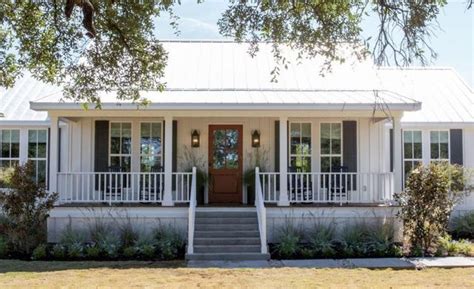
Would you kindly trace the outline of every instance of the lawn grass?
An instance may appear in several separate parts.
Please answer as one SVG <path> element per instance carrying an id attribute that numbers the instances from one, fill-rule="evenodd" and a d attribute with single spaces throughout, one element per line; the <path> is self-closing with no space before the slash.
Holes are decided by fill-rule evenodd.
<path id="1" fill-rule="evenodd" d="M 474 288 L 474 268 L 441 269 L 407 270 L 398 270 L 386 269 L 380 270 L 358 269 L 310 269 L 288 268 L 250 269 L 202 269 L 186 268 L 183 262 L 31 262 L 8 260 L 0 260 L 0 288 L 176 288 L 193 288 L 197 287 L 212 288 L 314 288 L 318 287 L 333 288 L 464 288 Z"/>

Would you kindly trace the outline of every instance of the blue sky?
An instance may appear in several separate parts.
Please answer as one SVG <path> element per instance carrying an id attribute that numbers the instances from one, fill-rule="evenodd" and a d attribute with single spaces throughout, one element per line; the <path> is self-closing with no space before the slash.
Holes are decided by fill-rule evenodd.
<path id="1" fill-rule="evenodd" d="M 431 39 L 432 47 L 438 52 L 438 58 L 434 60 L 432 65 L 454 67 L 470 86 L 474 88 L 474 9 L 466 10 L 466 4 L 464 0 L 451 0 L 442 10 L 439 19 L 438 19 L 441 29 L 436 32 L 437 36 Z M 170 27 L 168 17 L 159 18 L 157 27 L 158 34 L 161 39 L 222 39 L 217 27 L 217 21 L 227 6 L 226 1 L 212 0 L 205 0 L 205 3 L 197 4 L 195 0 L 182 0 L 181 5 L 175 8 L 175 13 L 180 17 L 179 24 L 180 35 L 176 36 Z M 369 19 L 364 26 L 365 34 L 370 35 L 374 29 L 371 25 L 377 19 Z"/>

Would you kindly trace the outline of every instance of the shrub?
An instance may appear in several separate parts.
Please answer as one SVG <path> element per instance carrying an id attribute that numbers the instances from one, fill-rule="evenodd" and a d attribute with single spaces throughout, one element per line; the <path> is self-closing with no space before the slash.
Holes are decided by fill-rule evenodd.
<path id="1" fill-rule="evenodd" d="M 35 166 L 33 162 L 29 161 L 23 166 L 16 166 L 13 171 L 8 181 L 9 190 L 4 191 L 0 191 L 0 200 L 1 208 L 8 219 L 6 230 L 8 241 L 13 251 L 20 255 L 29 256 L 33 250 L 40 244 L 46 241 L 46 237 L 45 222 L 52 207 L 57 198 L 57 193 L 50 194 L 46 192 L 44 184 L 35 182 Z"/>
<path id="2" fill-rule="evenodd" d="M 134 247 L 135 247 L 137 255 L 141 258 L 146 259 L 152 259 L 156 257 L 157 256 L 156 249 L 157 240 L 154 238 L 153 234 L 143 233 L 141 234 L 140 234 L 137 241 L 136 242 Z"/>
<path id="3" fill-rule="evenodd" d="M 453 238 L 458 239 L 467 239 L 474 240 L 474 212 L 470 212 L 461 216 L 456 217 L 452 220 L 450 228 L 450 232 Z"/>
<path id="4" fill-rule="evenodd" d="M 156 248 L 157 248 L 161 258 L 166 260 L 175 259 L 179 257 L 183 250 L 185 245 L 184 239 L 179 231 L 174 228 L 169 226 L 165 227 L 166 226 L 161 226 L 154 231 L 154 236 L 156 240 Z"/>
<path id="5" fill-rule="evenodd" d="M 276 253 L 282 258 L 291 258 L 297 256 L 300 252 L 302 248 L 300 243 L 302 240 L 302 231 L 298 228 L 290 221 L 287 219 L 284 225 L 279 229 L 279 233 L 277 239 L 277 243 L 275 247 Z"/>
<path id="6" fill-rule="evenodd" d="M 107 234 L 102 235 L 97 239 L 95 240 L 96 244 L 100 251 L 104 256 L 111 258 L 117 258 L 121 247 L 120 238 L 116 235 L 111 233 L 107 233 Z"/>
<path id="7" fill-rule="evenodd" d="M 32 259 L 35 260 L 43 260 L 47 258 L 47 245 L 45 244 L 41 244 L 35 248 L 32 253 Z"/>
<path id="8" fill-rule="evenodd" d="M 66 249 L 63 245 L 59 244 L 55 244 L 52 248 L 51 254 L 54 259 L 59 260 L 65 259 L 66 255 Z"/>
<path id="9" fill-rule="evenodd" d="M 4 236 L 0 236 L 0 258 L 3 258 L 8 256 L 8 244 L 6 238 Z"/>
<path id="10" fill-rule="evenodd" d="M 67 247 L 67 256 L 72 259 L 75 259 L 82 258 L 84 254 L 84 247 L 83 243 L 82 243 L 77 242 L 72 244 Z"/>
<path id="11" fill-rule="evenodd" d="M 446 234 L 449 217 L 456 203 L 461 199 L 465 192 L 464 186 L 466 176 L 463 172 L 463 168 L 459 166 L 433 163 L 426 167 L 420 166 L 411 172 L 404 191 L 395 195 L 396 201 L 400 204 L 401 208 L 397 215 L 403 222 L 404 228 L 404 236 L 408 252 L 413 255 L 419 253 L 423 256 L 434 254 L 439 243 L 439 237 Z"/>
<path id="12" fill-rule="evenodd" d="M 85 250 L 86 255 L 88 259 L 97 259 L 100 257 L 101 253 L 101 251 L 99 247 L 94 244 L 90 244 L 92 245 L 87 246 Z"/>
<path id="13" fill-rule="evenodd" d="M 445 236 L 440 238 L 439 242 L 439 246 L 437 250 L 436 255 L 441 256 L 460 256 L 458 255 L 470 256 L 474 255 L 473 248 L 474 248 L 474 244 L 466 240 L 453 241 L 449 235 L 445 235 Z"/>
<path id="14" fill-rule="evenodd" d="M 137 241 L 139 237 L 139 234 L 130 221 L 129 219 L 126 223 L 120 226 L 120 239 L 121 243 L 124 248 L 127 247 L 133 246 Z"/>
<path id="15" fill-rule="evenodd" d="M 331 257 L 335 256 L 336 252 L 332 243 L 335 237 L 334 224 L 330 225 L 320 224 L 316 224 L 310 231 L 308 236 L 310 247 L 312 252 L 315 257 Z"/>
<path id="16" fill-rule="evenodd" d="M 137 247 L 133 246 L 128 246 L 130 247 L 125 247 L 123 250 L 123 256 L 126 258 L 133 258 L 137 256 L 138 252 L 138 251 Z"/>

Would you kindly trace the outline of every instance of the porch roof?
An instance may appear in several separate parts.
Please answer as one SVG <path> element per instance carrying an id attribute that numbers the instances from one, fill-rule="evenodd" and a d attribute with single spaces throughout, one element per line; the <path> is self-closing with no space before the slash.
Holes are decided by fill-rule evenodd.
<path id="1" fill-rule="evenodd" d="M 265 89 L 237 89 L 229 88 L 227 89 L 168 89 L 162 92 L 154 91 L 142 91 L 141 96 L 151 101 L 150 105 L 139 108 L 145 110 L 243 110 L 341 110 L 380 110 L 384 109 L 412 111 L 420 109 L 421 103 L 387 90 L 327 90 Z M 58 110 L 83 109 L 80 104 L 72 102 L 58 102 L 58 95 L 54 94 L 31 103 L 31 108 L 37 110 Z M 138 105 L 127 101 L 120 101 L 115 98 L 114 92 L 100 94 L 104 109 L 111 110 L 136 110 Z"/>

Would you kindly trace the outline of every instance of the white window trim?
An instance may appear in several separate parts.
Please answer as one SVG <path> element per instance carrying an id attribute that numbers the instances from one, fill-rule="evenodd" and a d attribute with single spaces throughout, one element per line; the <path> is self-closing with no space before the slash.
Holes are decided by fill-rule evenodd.
<path id="1" fill-rule="evenodd" d="M 160 136 L 161 146 L 160 153 L 155 155 L 160 157 L 160 165 L 163 169 L 163 158 L 164 160 L 163 153 L 163 145 L 164 147 L 163 138 L 163 129 L 164 129 L 163 125 L 163 121 L 156 121 L 150 120 L 148 121 L 140 121 L 139 124 L 139 141 L 138 141 L 140 148 L 139 146 L 138 162 L 140 170 L 141 172 L 141 157 L 147 155 L 141 153 L 141 125 L 144 123 L 148 123 L 150 124 L 155 123 L 159 123 L 161 127 L 160 132 Z"/>
<path id="2" fill-rule="evenodd" d="M 423 130 L 417 129 L 407 129 L 402 131 L 402 151 L 403 161 L 402 165 L 403 169 L 403 184 L 407 183 L 406 182 L 405 168 L 405 164 L 406 160 L 411 162 L 413 167 L 415 162 L 419 162 L 419 163 L 423 164 L 423 140 L 424 142 L 423 134 Z M 422 153 L 421 158 L 413 158 L 414 154 L 414 143 L 413 133 L 416 132 L 420 132 L 421 138 L 421 150 L 422 148 L 421 155 Z M 405 158 L 405 132 L 411 132 L 412 136 L 411 147 L 412 145 L 412 158 Z"/>
<path id="3" fill-rule="evenodd" d="M 10 131 L 9 148 L 9 157 L 2 157 L 1 155 L 1 151 L 0 152 L 0 160 L 3 161 L 5 160 L 10 161 L 10 165 L 11 165 L 11 161 L 18 161 L 19 165 L 20 164 L 21 148 L 21 131 L 20 129 L 10 128 L 2 128 L 0 131 L 2 131 L 2 139 L 3 137 L 3 131 Z M 12 137 L 11 131 L 18 131 L 19 141 L 18 139 L 19 147 L 19 153 L 18 157 L 11 157 Z M 0 143 L 3 143 L 3 141 L 0 141 Z M 0 146 L 0 151 L 1 149 L 1 147 Z"/>
<path id="4" fill-rule="evenodd" d="M 321 121 L 319 124 L 319 161 L 320 171 L 322 171 L 322 166 L 321 162 L 323 157 L 330 157 L 330 162 L 331 164 L 332 157 L 340 157 L 341 161 L 341 166 L 342 166 L 344 162 L 343 157 L 343 142 L 344 144 L 343 135 L 343 121 Z M 341 149 L 340 154 L 331 154 L 333 153 L 327 154 L 323 154 L 321 149 L 322 129 L 322 125 L 324 124 L 340 124 L 341 130 Z M 330 148 L 332 147 L 331 138 L 330 139 Z M 332 129 L 330 126 L 330 137 Z"/>
<path id="5" fill-rule="evenodd" d="M 111 164 L 111 158 L 114 157 L 121 157 L 119 158 L 126 157 L 130 157 L 130 171 L 133 171 L 132 165 L 133 151 L 133 122 L 124 120 L 123 121 L 119 120 L 115 121 L 109 121 L 108 152 L 108 165 L 110 168 Z M 128 123 L 130 124 L 131 134 L 130 133 L 131 143 L 130 152 L 129 154 L 125 154 L 121 153 L 121 144 L 120 147 L 120 153 L 111 153 L 111 149 L 112 125 L 114 123 L 118 123 L 122 124 L 124 123 Z M 121 139 L 122 137 L 122 126 L 121 124 L 120 137 Z"/>
<path id="6" fill-rule="evenodd" d="M 450 130 L 448 129 L 430 129 L 432 130 L 428 130 L 429 140 L 428 138 L 429 148 L 429 159 L 430 163 L 436 161 L 446 161 L 449 163 L 451 163 L 450 158 L 451 153 L 450 138 Z M 447 132 L 448 138 L 447 145 L 448 143 L 448 158 L 439 158 L 435 159 L 431 158 L 431 132 Z M 442 155 L 441 154 L 440 147 L 440 137 L 438 133 L 438 156 Z"/>
<path id="7" fill-rule="evenodd" d="M 310 121 L 289 121 L 288 134 L 288 166 L 290 166 L 292 157 L 309 157 L 310 159 L 309 163 L 310 165 L 310 171 L 312 171 L 313 149 L 313 143 L 314 145 L 313 138 L 312 130 L 313 128 L 313 123 Z M 310 126 L 310 137 L 311 139 L 310 150 L 308 154 L 292 154 L 291 151 L 291 128 L 292 124 L 299 124 L 300 126 L 300 145 L 302 142 L 302 124 L 309 124 Z"/>

